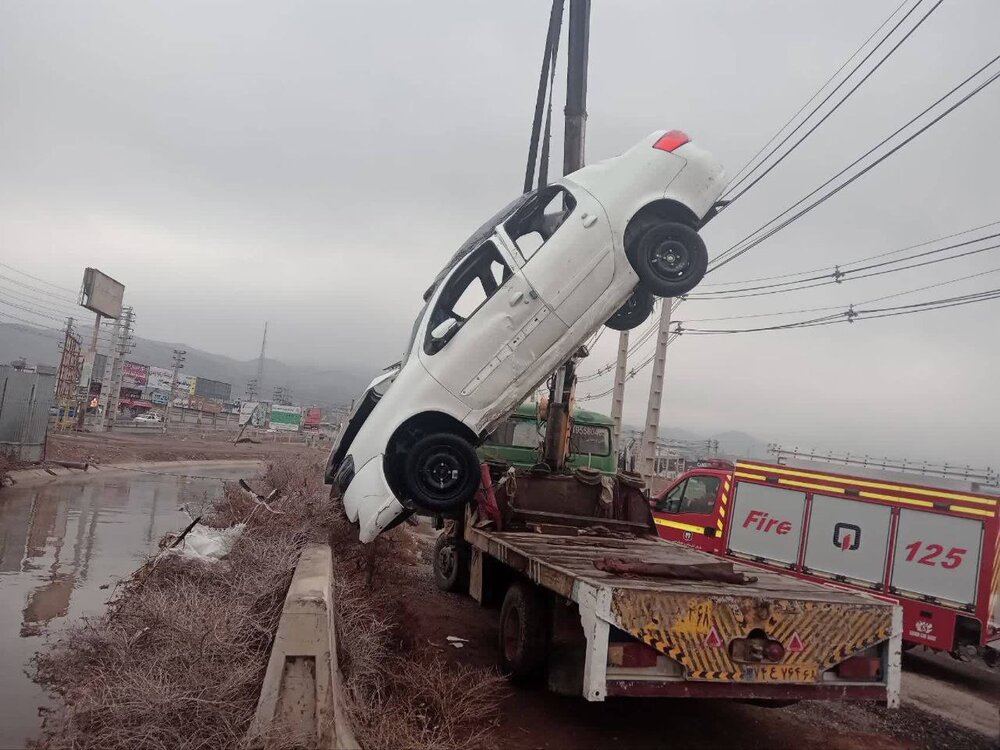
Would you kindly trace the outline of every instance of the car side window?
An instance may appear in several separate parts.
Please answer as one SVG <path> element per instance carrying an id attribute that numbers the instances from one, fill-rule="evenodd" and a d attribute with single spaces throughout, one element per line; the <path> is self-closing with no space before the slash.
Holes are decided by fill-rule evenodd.
<path id="1" fill-rule="evenodd" d="M 424 348 L 426 353 L 433 354 L 440 350 L 457 332 L 498 290 L 513 274 L 494 243 L 488 240 L 470 254 L 445 284 L 429 318 Z"/>
<path id="2" fill-rule="evenodd" d="M 504 228 L 517 247 L 526 262 L 547 242 L 573 211 L 577 203 L 570 192 L 558 185 L 552 185 L 538 191 L 504 223 Z"/>
<path id="3" fill-rule="evenodd" d="M 686 481 L 684 490 L 677 513 L 709 514 L 713 511 L 720 482 L 719 477 L 709 476 L 692 476 Z"/>

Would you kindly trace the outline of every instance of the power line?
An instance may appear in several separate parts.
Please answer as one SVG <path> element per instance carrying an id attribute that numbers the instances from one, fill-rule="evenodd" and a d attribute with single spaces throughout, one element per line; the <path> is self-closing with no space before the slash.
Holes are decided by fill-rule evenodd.
<path id="1" fill-rule="evenodd" d="M 629 371 L 625 378 L 625 382 L 632 379 L 655 359 L 655 352 L 639 364 L 632 367 Z M 614 387 L 597 394 L 591 394 L 575 399 L 579 402 L 589 401 L 604 397 L 613 393 Z M 671 333 L 667 341 L 668 346 L 675 340 L 678 334 Z"/>
<path id="2" fill-rule="evenodd" d="M 761 174 L 727 202 L 731 205 L 762 180 L 798 147 L 854 94 L 923 23 L 939 7 L 943 0 L 938 0 L 875 65 L 871 70 L 832 107 L 829 111 L 783 154 Z M 810 114 L 805 120 L 790 133 L 752 170 L 739 181 L 744 181 L 769 158 L 828 101 L 875 52 L 905 21 L 916 9 L 922 0 L 918 1 L 848 75 Z M 734 190 L 738 184 L 726 189 L 728 193 Z"/>
<path id="3" fill-rule="evenodd" d="M 717 270 L 747 252 L 803 216 L 832 197 L 890 157 L 985 88 L 999 77 L 1000 73 L 995 73 L 941 113 L 844 182 L 774 227 L 766 231 L 767 227 L 799 206 L 866 158 L 996 62 L 1000 57 L 997 56 L 918 114 L 860 157 L 815 189 L 777 215 L 765 224 L 715 258 L 708 272 Z M 759 237 L 753 237 L 762 232 Z"/>
<path id="4" fill-rule="evenodd" d="M 741 176 L 757 159 L 799 116 L 835 79 L 847 66 L 889 22 L 909 0 L 903 0 L 896 8 L 848 58 L 796 112 L 734 175 L 726 187 L 724 194 L 728 192 L 739 184 L 737 180 L 742 181 Z M 803 119 L 803 125 L 817 110 L 813 110 L 807 117 Z M 844 80 L 845 83 L 857 69 L 856 67 Z M 878 44 L 880 45 L 886 40 L 884 39 Z M 750 172 L 757 169 L 759 165 Z M 918 5 L 920 0 L 916 0 Z M 830 94 L 835 93 L 836 89 Z M 872 51 L 878 48 L 878 45 Z M 765 161 L 767 157 L 760 162 Z"/>
<path id="5" fill-rule="evenodd" d="M 678 329 L 673 332 L 677 335 L 716 335 L 748 333 L 825 326 L 900 315 L 946 308 L 993 300 L 1000 299 L 1000 288 L 966 295 L 898 306 L 858 310 L 852 305 L 842 312 L 821 317 L 777 325 L 738 329 L 696 329 L 684 328 L 682 324 L 678 324 Z"/>
<path id="6" fill-rule="evenodd" d="M 821 267 L 799 271 L 727 282 L 701 283 L 698 287 L 732 286 L 793 277 L 824 272 L 824 275 L 831 275 L 838 269 L 844 269 L 857 264 L 879 259 L 929 245 L 941 241 L 953 238 L 994 226 L 1000 225 L 1000 219 L 982 225 L 894 250 L 858 259 L 833 266 L 826 265 Z M 816 278 L 823 278 L 822 275 Z"/>
<path id="7" fill-rule="evenodd" d="M 58 303 L 50 304 L 44 299 L 32 294 L 26 294 L 18 290 L 16 291 L 5 286 L 0 281 L 0 291 L 5 295 L 9 295 L 14 297 L 21 301 L 32 304 L 45 309 L 62 314 L 64 316 L 71 316 L 78 317 L 81 313 L 79 306 L 73 306 L 68 303 Z"/>
<path id="8" fill-rule="evenodd" d="M 77 290 L 70 289 L 53 283 L 41 278 L 28 273 L 15 267 L 5 263 L 0 263 L 0 267 L 3 267 L 22 275 L 52 287 L 59 290 L 73 295 L 77 295 Z"/>
<path id="9" fill-rule="evenodd" d="M 936 259 L 868 273 L 859 272 L 908 261 L 990 239 L 1000 237 L 999 233 L 925 252 L 890 261 L 886 261 L 846 271 L 838 269 L 832 274 L 802 280 L 729 291 L 709 292 L 702 295 L 690 295 L 687 299 L 696 301 L 738 299 L 799 291 L 902 271 L 957 259 L 1000 248 L 1000 243 Z M 785 286 L 789 284 L 796 286 Z"/>
<path id="10" fill-rule="evenodd" d="M 51 290 L 44 289 L 31 285 L 25 283 L 19 279 L 0 274 L 0 278 L 14 283 L 15 285 L 41 293 L 43 295 L 73 304 L 77 304 L 77 300 L 74 298 L 67 298 L 60 295 L 54 295 Z"/>
<path id="11" fill-rule="evenodd" d="M 768 317 L 835 310 L 843 310 L 842 304 L 829 306 L 763 313 L 688 319 L 679 322 L 685 323 L 696 322 L 708 322 Z M 1000 272 L 1000 266 L 988 270 L 924 286 L 874 298 L 856 304 L 868 304 L 898 297 L 988 275 L 994 273 Z"/>

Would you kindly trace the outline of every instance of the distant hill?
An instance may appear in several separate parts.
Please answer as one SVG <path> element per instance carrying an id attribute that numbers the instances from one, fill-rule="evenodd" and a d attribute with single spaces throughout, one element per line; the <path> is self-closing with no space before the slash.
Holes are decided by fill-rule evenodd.
<path id="1" fill-rule="evenodd" d="M 348 367 L 335 367 L 287 363 L 266 358 L 264 372 L 264 387 L 259 391 L 268 398 L 276 386 L 289 387 L 294 402 L 303 405 L 334 406 L 351 402 L 376 373 Z M 256 376 L 257 360 L 240 360 L 203 351 L 186 344 L 151 340 L 137 337 L 129 359 L 139 363 L 167 368 L 171 367 L 173 348 L 187 349 L 184 373 L 233 384 L 233 396 L 242 397 L 248 381 Z M 60 356 L 59 345 L 63 338 L 58 332 L 27 326 L 0 323 L 0 364 L 23 357 L 28 363 L 58 365 Z"/>

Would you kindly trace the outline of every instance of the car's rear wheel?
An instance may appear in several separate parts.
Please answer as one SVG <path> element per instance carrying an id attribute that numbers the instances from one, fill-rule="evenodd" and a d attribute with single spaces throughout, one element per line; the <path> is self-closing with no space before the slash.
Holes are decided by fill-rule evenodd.
<path id="1" fill-rule="evenodd" d="M 674 297 L 688 293 L 700 282 L 706 273 L 708 261 L 707 249 L 697 231 L 687 225 L 675 222 L 661 222 L 648 227 L 630 237 L 626 245 L 626 253 L 644 288 L 661 297 Z"/>
<path id="2" fill-rule="evenodd" d="M 405 458 L 403 477 L 407 495 L 417 506 L 428 512 L 449 514 L 459 510 L 471 500 L 480 483 L 479 461 L 474 447 L 459 435 L 442 432 L 427 435 L 416 441 L 408 451 Z"/>
<path id="3" fill-rule="evenodd" d="M 608 320 L 605 325 L 613 330 L 624 331 L 633 329 L 646 320 L 652 312 L 654 301 L 653 295 L 644 289 L 638 287 L 621 307 Z"/>

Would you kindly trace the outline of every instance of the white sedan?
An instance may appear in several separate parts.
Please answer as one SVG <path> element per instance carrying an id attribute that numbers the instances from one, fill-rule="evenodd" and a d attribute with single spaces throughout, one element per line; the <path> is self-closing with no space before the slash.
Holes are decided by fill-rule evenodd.
<path id="1" fill-rule="evenodd" d="M 459 513 L 480 485 L 480 468 L 474 446 L 573 354 L 602 324 L 621 329 L 635 327 L 650 314 L 653 295 L 668 297 L 688 293 L 706 273 L 707 251 L 697 231 L 715 213 L 724 182 L 722 165 L 680 131 L 658 131 L 618 157 L 589 165 L 539 190 L 524 194 L 490 219 L 463 244 L 427 290 L 402 361 L 371 383 L 357 403 L 331 451 L 325 477 L 341 494 L 349 520 L 359 523 L 361 541 L 368 542 L 412 513 L 449 515 Z"/>

